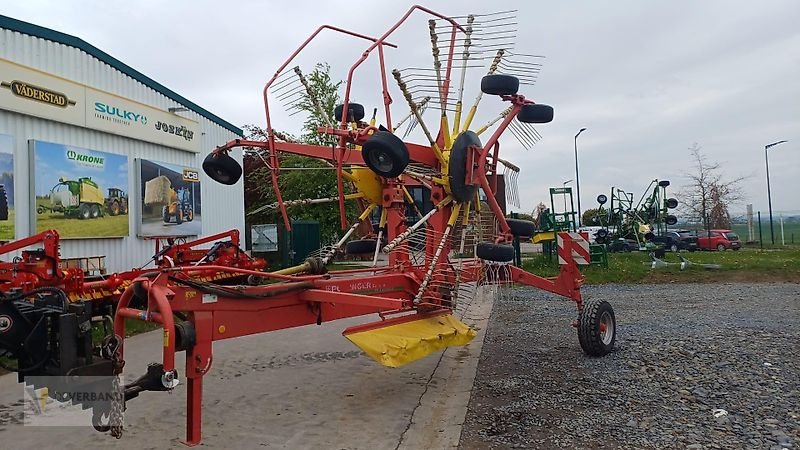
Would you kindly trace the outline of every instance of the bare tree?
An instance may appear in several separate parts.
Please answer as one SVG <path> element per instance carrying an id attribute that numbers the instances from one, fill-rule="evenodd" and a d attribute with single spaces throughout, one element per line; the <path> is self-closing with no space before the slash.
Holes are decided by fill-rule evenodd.
<path id="1" fill-rule="evenodd" d="M 694 143 L 689 149 L 693 162 L 692 172 L 685 174 L 689 181 L 678 193 L 683 211 L 691 221 L 702 224 L 704 229 L 723 228 L 730 228 L 730 215 L 728 211 L 728 206 L 744 199 L 741 184 L 745 177 L 730 179 L 725 178 L 721 164 L 717 162 L 710 162 L 702 152 L 700 144 Z"/>

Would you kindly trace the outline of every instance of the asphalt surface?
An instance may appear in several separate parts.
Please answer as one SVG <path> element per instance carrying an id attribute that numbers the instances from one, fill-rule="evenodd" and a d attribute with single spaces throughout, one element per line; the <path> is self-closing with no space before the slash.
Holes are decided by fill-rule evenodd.
<path id="1" fill-rule="evenodd" d="M 585 286 L 584 298 L 608 300 L 614 307 L 618 325 L 615 351 L 601 359 L 583 356 L 571 322 L 576 316 L 572 303 L 538 291 L 518 288 L 512 298 L 496 299 L 459 445 L 464 450 L 494 448 L 726 448 L 769 449 L 800 448 L 800 284 L 763 284 L 690 284 Z"/>

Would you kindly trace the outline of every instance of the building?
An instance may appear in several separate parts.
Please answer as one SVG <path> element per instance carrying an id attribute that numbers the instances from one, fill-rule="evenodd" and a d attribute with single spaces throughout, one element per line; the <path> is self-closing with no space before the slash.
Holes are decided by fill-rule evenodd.
<path id="1" fill-rule="evenodd" d="M 154 252 L 153 236 L 203 236 L 236 228 L 244 233 L 243 181 L 229 187 L 212 182 L 200 169 L 204 157 L 214 147 L 241 136 L 243 131 L 79 38 L 0 15 L 0 241 L 17 240 L 47 229 L 57 229 L 62 237 L 62 258 L 104 256 L 108 271 L 122 271 L 145 264 Z"/>

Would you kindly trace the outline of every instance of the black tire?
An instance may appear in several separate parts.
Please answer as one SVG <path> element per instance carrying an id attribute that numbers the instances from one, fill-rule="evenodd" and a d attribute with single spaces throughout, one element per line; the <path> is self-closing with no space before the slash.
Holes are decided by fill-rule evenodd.
<path id="1" fill-rule="evenodd" d="M 595 234 L 595 236 L 598 238 L 604 238 L 608 237 L 609 233 L 610 232 L 606 229 L 605 228 L 598 230 Z"/>
<path id="2" fill-rule="evenodd" d="M 365 110 L 363 105 L 355 103 L 348 103 L 348 122 L 360 121 L 364 118 L 365 114 Z M 343 104 L 335 106 L 334 113 L 335 121 L 340 122 L 342 121 Z"/>
<path id="3" fill-rule="evenodd" d="M 408 150 L 404 142 L 397 136 L 387 131 L 378 131 L 364 143 L 362 150 L 362 155 L 366 165 L 374 172 L 380 176 L 387 178 L 394 178 L 402 174 L 409 162 L 410 158 Z"/>
<path id="4" fill-rule="evenodd" d="M 100 217 L 101 213 L 101 210 L 100 205 L 96 204 L 92 204 L 90 207 L 91 218 L 96 218 Z"/>
<path id="5" fill-rule="evenodd" d="M 597 196 L 597 201 L 600 205 L 604 205 L 608 200 L 607 196 L 605 194 L 601 194 Z"/>
<path id="6" fill-rule="evenodd" d="M 204 172 L 215 181 L 222 184 L 229 185 L 236 184 L 241 177 L 242 173 L 242 167 L 238 162 L 226 153 L 210 153 L 205 159 L 202 165 Z"/>
<path id="7" fill-rule="evenodd" d="M 725 251 L 726 249 L 724 245 L 725 244 L 718 244 L 716 248 L 717 248 L 717 251 Z"/>
<path id="8" fill-rule="evenodd" d="M 495 95 L 513 95 L 517 93 L 519 89 L 519 79 L 510 75 L 495 74 L 484 76 L 481 81 L 481 91 L 486 94 Z"/>
<path id="9" fill-rule="evenodd" d="M 677 207 L 679 203 L 677 199 L 673 198 L 669 198 L 666 200 L 666 204 L 667 208 L 672 209 L 673 209 Z"/>
<path id="10" fill-rule="evenodd" d="M 78 212 L 79 213 L 78 218 L 82 220 L 89 219 L 91 216 L 91 209 L 89 205 L 87 204 L 80 204 Z"/>
<path id="11" fill-rule="evenodd" d="M 596 236 L 595 241 L 595 243 L 600 244 L 604 244 L 608 241 L 606 241 L 606 237 L 598 236 Z"/>
<path id="12" fill-rule="evenodd" d="M 526 238 L 532 237 L 536 229 L 536 224 L 531 221 L 519 219 L 507 218 L 506 221 L 508 224 L 512 235 L 519 237 Z"/>
<path id="13" fill-rule="evenodd" d="M 630 253 L 632 250 L 632 248 L 627 244 L 623 244 L 622 249 L 622 251 L 626 253 Z"/>
<path id="14" fill-rule="evenodd" d="M 187 222 L 192 222 L 194 218 L 194 214 L 193 209 L 189 209 L 186 218 Z"/>
<path id="15" fill-rule="evenodd" d="M 377 243 L 377 240 L 371 239 L 365 239 L 363 240 L 355 240 L 347 242 L 346 247 L 346 253 L 350 255 L 370 254 L 374 254 Z"/>
<path id="16" fill-rule="evenodd" d="M 676 225 L 678 221 L 677 217 L 673 215 L 668 215 L 665 220 L 666 224 L 672 226 L 672 225 Z"/>
<path id="17" fill-rule="evenodd" d="M 468 149 L 472 146 L 482 147 L 480 140 L 477 134 L 471 131 L 464 131 L 458 135 L 454 142 L 450 153 L 448 165 L 448 175 L 451 195 L 459 202 L 467 202 L 473 200 L 478 187 L 477 185 L 467 185 L 465 181 L 467 170 L 467 155 Z"/>
<path id="18" fill-rule="evenodd" d="M 679 250 L 679 249 L 678 245 L 673 243 L 672 245 L 671 243 L 670 250 L 672 252 L 678 252 Z"/>
<path id="19" fill-rule="evenodd" d="M 162 206 L 162 218 L 164 223 L 170 223 L 170 217 L 169 210 L 168 206 L 164 206 L 163 208 Z"/>
<path id="20" fill-rule="evenodd" d="M 490 242 L 482 242 L 477 244 L 476 251 L 476 256 L 480 259 L 497 262 L 508 262 L 513 260 L 515 255 L 514 248 L 510 245 L 495 244 Z"/>
<path id="21" fill-rule="evenodd" d="M 122 215 L 128 214 L 128 206 L 127 199 L 123 198 L 120 203 L 121 203 L 120 212 Z"/>
<path id="22" fill-rule="evenodd" d="M 524 123 L 535 124 L 548 123 L 552 121 L 554 116 L 554 111 L 552 106 L 543 104 L 527 104 L 522 106 L 516 117 L 520 122 Z"/>
<path id="23" fill-rule="evenodd" d="M 579 316 L 578 327 L 578 337 L 580 345 L 583 350 L 587 355 L 596 357 L 603 356 L 612 351 L 616 338 L 616 322 L 613 309 L 609 303 L 605 301 L 590 300 L 584 303 L 583 308 Z"/>
<path id="24" fill-rule="evenodd" d="M 658 186 L 663 187 L 667 187 L 670 185 L 670 181 L 668 180 L 661 180 L 660 182 L 659 180 Z"/>
<path id="25" fill-rule="evenodd" d="M 182 209 L 178 206 L 176 206 L 176 224 L 180 225 L 181 224 L 183 223 L 183 213 Z"/>
<path id="26" fill-rule="evenodd" d="M 737 251 L 741 250 L 741 247 L 733 247 L 732 249 L 733 251 Z"/>
<path id="27" fill-rule="evenodd" d="M 116 216 L 120 214 L 120 206 L 119 202 L 115 200 L 110 204 L 108 208 L 110 216 Z"/>
<path id="28" fill-rule="evenodd" d="M 8 220 L 9 216 L 9 206 L 7 192 L 4 185 L 0 185 L 0 220 Z"/>
<path id="29" fill-rule="evenodd" d="M 43 207 L 40 206 L 36 208 L 37 214 L 44 214 L 45 210 Z"/>

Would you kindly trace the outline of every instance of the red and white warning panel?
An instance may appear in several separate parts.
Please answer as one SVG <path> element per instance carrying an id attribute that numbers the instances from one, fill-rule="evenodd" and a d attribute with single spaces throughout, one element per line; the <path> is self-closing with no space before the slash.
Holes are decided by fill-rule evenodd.
<path id="1" fill-rule="evenodd" d="M 591 257 L 589 247 L 589 242 L 580 233 L 566 232 L 557 232 L 558 259 L 560 265 L 568 264 L 571 259 L 578 265 L 589 265 L 591 261 Z"/>

